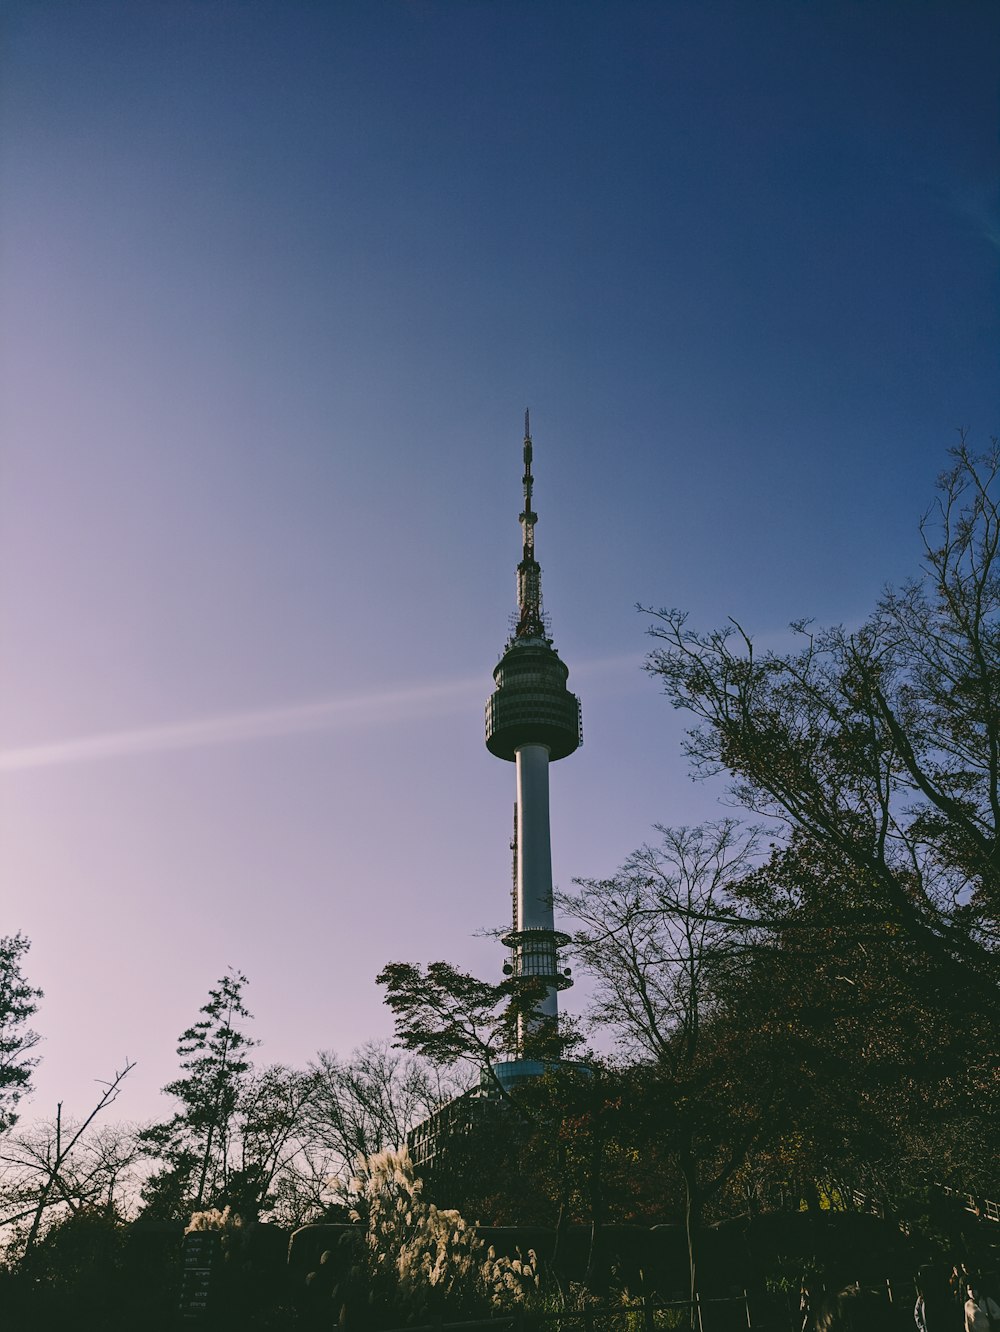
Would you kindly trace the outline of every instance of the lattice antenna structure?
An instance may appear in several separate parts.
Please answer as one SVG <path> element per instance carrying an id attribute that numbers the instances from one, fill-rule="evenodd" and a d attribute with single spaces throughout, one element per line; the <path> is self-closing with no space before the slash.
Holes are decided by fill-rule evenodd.
<path id="1" fill-rule="evenodd" d="M 513 810 L 513 835 L 510 843 L 511 859 L 511 900 L 512 904 L 511 929 L 516 932 L 518 925 L 518 817 L 517 803 L 515 802 Z"/>
<path id="2" fill-rule="evenodd" d="M 525 410 L 525 434 L 523 444 L 523 509 L 519 517 L 522 533 L 522 557 L 517 569 L 518 619 L 514 637 L 546 637 L 546 631 L 542 613 L 541 570 L 535 555 L 534 531 L 537 518 L 532 506 L 533 477 L 532 470 L 533 447 L 530 432 L 529 412 Z"/>

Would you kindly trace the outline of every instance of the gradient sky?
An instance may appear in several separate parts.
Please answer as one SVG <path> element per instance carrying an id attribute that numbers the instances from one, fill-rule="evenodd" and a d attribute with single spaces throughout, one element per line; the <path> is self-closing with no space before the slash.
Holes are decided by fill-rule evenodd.
<path id="1" fill-rule="evenodd" d="M 679 748 L 683 725 L 639 667 L 648 642 L 635 603 L 685 606 L 705 629 L 735 616 L 764 643 L 779 643 L 792 618 L 845 623 L 864 617 L 884 583 L 916 569 L 916 525 L 960 426 L 983 446 L 1000 428 L 999 8 L 995 3 L 508 0 L 169 0 L 6 0 L 0 11 L 0 781 L 1 931 L 29 934 L 43 1056 L 28 1114 L 81 1113 L 126 1055 L 140 1061 L 115 1111 L 136 1120 L 168 1112 L 156 1090 L 176 1073 L 175 1041 L 228 965 L 246 971 L 262 1060 L 296 1063 L 391 1031 L 373 976 L 386 961 L 447 959 L 499 978 L 502 949 L 475 931 L 507 922 L 513 769 L 484 750 L 482 710 L 513 607 L 523 408 L 533 411 L 538 555 L 556 643 L 583 703 L 585 748 L 552 771 L 554 878 L 607 875 L 660 823 L 718 816 L 717 792 L 691 783 Z"/>

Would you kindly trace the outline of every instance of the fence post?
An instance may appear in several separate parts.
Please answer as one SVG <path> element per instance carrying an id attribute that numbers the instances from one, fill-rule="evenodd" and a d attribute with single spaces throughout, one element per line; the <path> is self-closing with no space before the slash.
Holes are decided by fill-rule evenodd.
<path id="1" fill-rule="evenodd" d="M 752 1328 L 751 1316 L 747 1290 L 744 1287 L 743 1295 L 745 1307 L 747 1327 Z"/>

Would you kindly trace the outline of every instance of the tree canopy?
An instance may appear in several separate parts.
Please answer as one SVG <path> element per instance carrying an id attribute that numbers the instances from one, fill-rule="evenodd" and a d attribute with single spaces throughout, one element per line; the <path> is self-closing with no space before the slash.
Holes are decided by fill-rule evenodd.
<path id="1" fill-rule="evenodd" d="M 735 802 L 796 832 L 866 893 L 858 906 L 859 928 L 876 919 L 902 932 L 955 982 L 996 994 L 1000 905 L 1000 513 L 997 496 L 1000 450 L 976 457 L 963 441 L 939 482 L 937 500 L 920 524 L 923 552 L 921 573 L 899 588 L 886 588 L 871 615 L 859 627 L 816 630 L 805 620 L 793 625 L 803 644 L 797 651 L 757 653 L 751 635 L 737 624 L 705 634 L 691 630 L 683 611 L 658 610 L 650 631 L 658 643 L 647 663 L 673 705 L 694 715 L 686 749 L 697 774 L 728 772 Z"/>

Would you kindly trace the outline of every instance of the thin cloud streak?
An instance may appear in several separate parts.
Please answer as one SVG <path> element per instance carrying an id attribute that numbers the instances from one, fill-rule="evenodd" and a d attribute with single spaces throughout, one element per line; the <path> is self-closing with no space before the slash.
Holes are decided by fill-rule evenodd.
<path id="1" fill-rule="evenodd" d="M 363 725 L 374 725 L 410 718 L 445 715 L 467 710 L 478 694 L 485 698 L 489 685 L 482 673 L 473 677 L 420 686 L 323 699 L 315 701 L 161 725 L 101 733 L 44 744 L 0 751 L 0 773 L 92 762 L 110 758 L 141 755 L 251 741 Z M 609 658 L 582 664 L 572 675 L 587 678 L 629 666 L 637 668 L 643 659 L 634 655 Z"/>

